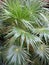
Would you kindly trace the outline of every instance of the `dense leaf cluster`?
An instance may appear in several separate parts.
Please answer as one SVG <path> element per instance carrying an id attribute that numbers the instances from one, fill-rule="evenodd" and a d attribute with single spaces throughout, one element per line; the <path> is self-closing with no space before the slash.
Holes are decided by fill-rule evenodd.
<path id="1" fill-rule="evenodd" d="M 6 1 L 2 2 L 2 5 L 0 9 L 0 31 L 1 29 L 0 33 L 0 37 L 1 37 L 1 33 L 3 36 L 4 37 L 0 39 L 2 39 L 5 41 L 0 43 L 1 44 L 0 47 L 1 45 L 0 50 L 0 55 L 2 55 L 4 62 L 2 62 L 6 65 L 28 65 L 30 63 L 32 65 L 47 65 L 45 64 L 49 65 L 48 62 L 49 64 L 49 9 L 48 9 L 42 6 L 45 4 L 45 3 L 40 0 L 4 0 Z"/>

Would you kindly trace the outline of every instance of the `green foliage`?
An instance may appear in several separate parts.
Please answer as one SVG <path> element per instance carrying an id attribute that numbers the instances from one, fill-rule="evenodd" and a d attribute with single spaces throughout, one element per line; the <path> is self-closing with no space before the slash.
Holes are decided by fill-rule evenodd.
<path id="1" fill-rule="evenodd" d="M 8 26 L 10 26 L 8 30 L 4 32 L 7 34 L 3 37 L 7 40 L 3 43 L 6 43 L 3 45 L 4 49 L 2 53 L 4 54 L 2 55 L 6 57 L 4 59 L 5 63 L 5 64 L 10 65 L 28 65 L 28 63 L 30 63 L 34 65 L 36 65 L 36 61 L 37 61 L 37 65 L 46 65 L 48 63 L 49 59 L 49 45 L 47 41 L 47 37 L 49 40 L 49 21 L 48 17 L 49 15 L 49 11 L 48 9 L 43 7 L 44 2 L 43 2 L 40 0 L 4 0 L 6 1 L 2 2 L 2 5 L 1 10 L 2 10 L 0 14 L 1 15 L 0 18 L 1 21 L 11 24 Z M 43 37 L 44 35 L 44 39 Z M 45 42 L 44 40 L 45 38 Z"/>
<path id="2" fill-rule="evenodd" d="M 8 51 L 6 52 L 7 54 L 7 60 L 8 58 L 7 64 L 12 65 L 10 64 L 14 65 L 12 64 L 17 65 L 15 64 L 20 65 L 27 65 L 28 54 L 24 49 L 17 47 L 19 46 L 16 47 L 15 45 L 11 45 L 13 46 L 9 47 Z"/>

